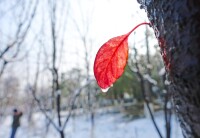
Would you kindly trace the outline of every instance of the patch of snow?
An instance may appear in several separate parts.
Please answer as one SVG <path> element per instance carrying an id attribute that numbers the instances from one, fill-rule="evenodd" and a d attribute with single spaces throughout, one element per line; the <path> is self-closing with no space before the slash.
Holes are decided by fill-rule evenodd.
<path id="1" fill-rule="evenodd" d="M 165 80 L 164 84 L 165 82 L 165 85 L 170 85 L 171 82 L 167 80 Z"/>
<path id="2" fill-rule="evenodd" d="M 71 118 L 66 127 L 64 131 L 67 138 L 124 138 L 160 138 L 156 132 L 155 128 L 152 123 L 152 120 L 148 118 L 143 118 L 135 120 L 131 120 L 126 117 L 121 113 L 108 113 L 104 114 L 95 114 L 95 127 L 91 128 L 91 124 L 90 117 L 87 115 L 76 116 Z M 21 125 L 17 132 L 16 138 L 60 138 L 58 133 L 51 124 L 49 127 L 48 133 L 45 132 L 47 127 L 45 127 L 48 122 L 45 118 L 41 113 L 35 113 L 33 116 L 33 120 L 31 126 L 27 121 L 26 116 L 22 116 Z M 8 116 L 0 126 L 0 138 L 8 138 L 11 130 L 10 126 L 12 117 Z M 179 125 L 175 116 L 173 114 L 172 119 L 172 135 L 171 133 L 172 138 L 183 138 Z M 163 113 L 158 113 L 160 114 L 155 114 L 155 119 L 164 137 L 165 131 L 165 125 Z"/>
<path id="3" fill-rule="evenodd" d="M 165 67 L 163 67 L 159 72 L 158 74 L 161 76 L 163 76 L 164 75 L 166 71 L 165 72 Z"/>
<path id="4" fill-rule="evenodd" d="M 150 77 L 149 74 L 146 74 L 142 77 L 144 77 L 144 79 L 155 85 L 157 85 L 157 81 Z"/>

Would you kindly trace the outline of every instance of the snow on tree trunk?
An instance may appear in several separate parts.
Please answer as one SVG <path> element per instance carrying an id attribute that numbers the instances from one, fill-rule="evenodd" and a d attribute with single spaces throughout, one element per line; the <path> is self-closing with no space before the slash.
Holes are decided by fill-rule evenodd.
<path id="1" fill-rule="evenodd" d="M 141 4 L 141 8 L 144 8 L 147 12 L 148 17 L 151 23 L 154 30 L 160 46 L 163 59 L 169 79 L 171 82 L 170 87 L 170 91 L 172 92 L 174 103 L 175 108 L 180 121 L 184 137 L 191 138 L 200 138 L 200 32 L 200 0 L 137 0 Z"/>

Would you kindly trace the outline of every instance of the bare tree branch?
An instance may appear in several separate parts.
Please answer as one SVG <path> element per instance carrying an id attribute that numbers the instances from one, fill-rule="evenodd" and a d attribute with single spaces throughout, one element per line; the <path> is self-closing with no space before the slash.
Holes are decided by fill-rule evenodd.
<path id="1" fill-rule="evenodd" d="M 3 60 L 3 64 L 1 69 L 0 72 L 0 79 L 2 75 L 6 66 L 8 63 L 6 60 Z"/>
<path id="2" fill-rule="evenodd" d="M 14 59 L 17 55 L 20 49 L 21 44 L 22 44 L 25 39 L 25 35 L 26 36 L 31 25 L 32 21 L 34 18 L 36 11 L 38 3 L 39 0 L 37 0 L 34 6 L 33 11 L 31 15 L 29 21 L 28 19 L 28 23 L 24 30 L 24 31 L 21 35 L 20 33 L 23 26 L 25 26 L 25 23 L 27 22 L 22 21 L 19 23 L 18 28 L 15 35 L 15 40 L 11 43 L 7 45 L 5 49 L 1 51 L 0 56 L 1 59 L 11 48 L 15 46 L 16 43 L 17 50 L 15 54 L 13 56 Z M 28 16 L 26 19 L 27 21 Z"/>

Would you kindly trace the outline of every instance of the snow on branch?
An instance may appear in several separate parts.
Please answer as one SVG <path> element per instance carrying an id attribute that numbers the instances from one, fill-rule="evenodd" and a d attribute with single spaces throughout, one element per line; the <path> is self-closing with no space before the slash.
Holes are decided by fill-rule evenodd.
<path id="1" fill-rule="evenodd" d="M 150 83 L 154 85 L 157 85 L 157 81 L 150 77 L 149 74 L 145 74 L 144 76 L 143 74 L 143 78 L 149 82 Z"/>

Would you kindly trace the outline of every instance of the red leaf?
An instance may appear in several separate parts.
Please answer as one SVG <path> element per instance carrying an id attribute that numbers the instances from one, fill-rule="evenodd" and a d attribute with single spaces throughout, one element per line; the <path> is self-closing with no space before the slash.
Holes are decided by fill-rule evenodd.
<path id="1" fill-rule="evenodd" d="M 123 73 L 127 62 L 128 56 L 128 36 L 137 28 L 142 25 L 150 25 L 150 23 L 141 23 L 135 27 L 128 33 L 124 35 L 116 37 L 113 38 L 109 40 L 104 44 L 102 46 L 99 50 L 96 56 L 94 64 L 94 74 L 98 84 L 102 89 L 106 89 L 110 87 Z"/>
<path id="2" fill-rule="evenodd" d="M 124 68 L 126 65 L 128 57 L 128 34 L 120 36 L 116 37 L 115 37 L 111 39 L 104 44 L 102 46 L 99 50 L 96 56 L 94 64 L 94 74 L 98 84 L 102 89 L 105 89 L 109 87 L 123 74 L 124 70 Z"/>

